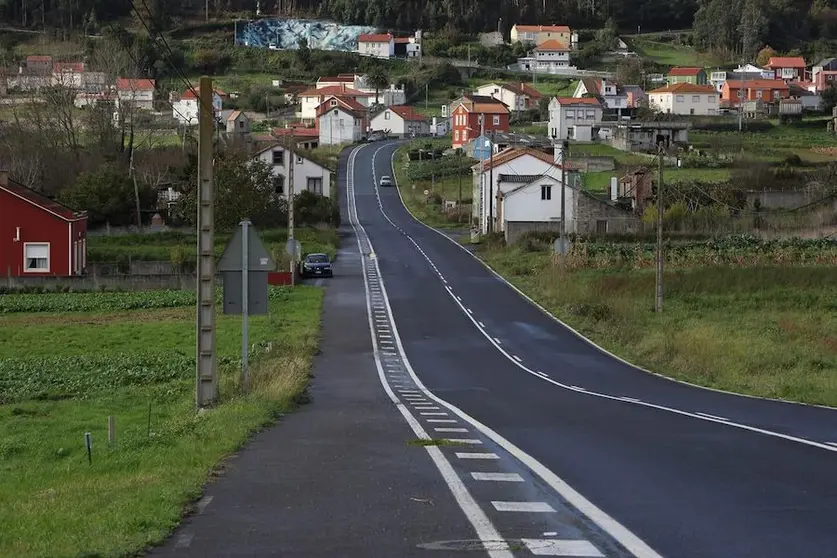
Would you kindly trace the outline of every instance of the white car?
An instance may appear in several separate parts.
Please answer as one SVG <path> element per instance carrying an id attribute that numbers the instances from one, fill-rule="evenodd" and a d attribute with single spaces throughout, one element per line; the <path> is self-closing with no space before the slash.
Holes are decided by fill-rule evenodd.
<path id="1" fill-rule="evenodd" d="M 385 187 L 392 186 L 393 184 L 390 176 L 382 176 L 379 184 L 381 187 Z"/>

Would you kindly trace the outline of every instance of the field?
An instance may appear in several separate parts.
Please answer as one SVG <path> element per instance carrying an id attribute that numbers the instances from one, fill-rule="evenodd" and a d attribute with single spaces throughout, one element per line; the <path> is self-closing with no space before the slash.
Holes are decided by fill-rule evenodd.
<path id="1" fill-rule="evenodd" d="M 270 315 L 250 318 L 250 339 L 257 347 L 252 367 L 253 388 L 247 396 L 238 391 L 240 317 L 218 315 L 218 340 L 221 404 L 206 412 L 194 412 L 194 294 L 184 292 L 0 295 L 0 448 L 0 556 L 95 556 L 128 555 L 166 538 L 221 459 L 237 450 L 250 434 L 303 401 L 310 361 L 317 348 L 322 292 L 314 287 L 271 288 Z M 108 445 L 107 416 L 116 416 L 116 443 Z M 88 464 L 83 433 L 93 433 L 92 464 Z"/>
<path id="2" fill-rule="evenodd" d="M 548 242 L 510 248 L 486 245 L 480 247 L 480 256 L 492 267 L 559 317 L 605 348 L 637 364 L 665 375 L 710 387 L 818 404 L 837 405 L 837 319 L 833 308 L 837 307 L 837 289 L 829 279 L 837 270 L 837 245 L 817 241 L 767 245 L 756 241 L 739 243 L 697 243 L 668 250 L 669 262 L 664 279 L 665 301 L 663 314 L 653 313 L 655 285 L 652 246 L 618 245 L 591 247 L 562 266 L 552 260 Z"/>

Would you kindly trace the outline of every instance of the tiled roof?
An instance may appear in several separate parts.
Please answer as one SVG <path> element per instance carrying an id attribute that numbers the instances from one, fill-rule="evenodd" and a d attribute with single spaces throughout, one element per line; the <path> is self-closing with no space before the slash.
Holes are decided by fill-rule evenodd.
<path id="1" fill-rule="evenodd" d="M 534 50 L 539 51 L 560 51 L 569 50 L 569 48 L 563 43 L 555 39 L 550 39 L 538 45 Z"/>
<path id="2" fill-rule="evenodd" d="M 656 94 L 667 93 L 694 94 L 702 94 L 717 93 L 717 90 L 713 86 L 696 85 L 688 83 L 680 83 L 672 85 L 666 86 L 651 91 L 648 93 L 658 93 Z"/>
<path id="3" fill-rule="evenodd" d="M 53 65 L 53 72 L 68 72 L 83 73 L 85 70 L 85 64 L 82 62 L 58 62 Z"/>
<path id="4" fill-rule="evenodd" d="M 515 27 L 518 31 L 529 32 L 548 32 L 567 33 L 571 32 L 570 26 L 562 25 L 515 25 Z"/>
<path id="5" fill-rule="evenodd" d="M 388 34 L 360 34 L 358 37 L 358 42 L 372 42 L 377 43 L 384 42 L 388 42 L 394 38 L 391 34 L 387 33 Z"/>
<path id="6" fill-rule="evenodd" d="M 725 86 L 727 86 L 731 89 L 739 89 L 743 88 L 752 89 L 788 89 L 788 86 L 783 80 L 729 80 L 725 82 Z"/>
<path id="7" fill-rule="evenodd" d="M 509 110 L 507 106 L 499 100 L 489 96 L 475 95 L 466 95 L 453 103 L 454 110 L 460 105 L 464 107 L 466 111 L 470 112 L 488 114 L 508 114 Z"/>
<path id="8" fill-rule="evenodd" d="M 318 137 L 319 131 L 314 128 L 294 127 L 296 128 L 275 128 L 272 132 L 273 136 L 282 137 L 290 136 L 299 138 L 312 137 Z"/>
<path id="9" fill-rule="evenodd" d="M 579 98 L 573 97 L 555 97 L 556 101 L 562 106 L 567 105 L 580 105 L 601 106 L 601 104 L 597 98 L 593 97 L 583 97 Z"/>
<path id="10" fill-rule="evenodd" d="M 667 75 L 672 76 L 697 76 L 704 69 L 697 67 L 674 67 L 669 70 Z"/>
<path id="11" fill-rule="evenodd" d="M 803 69 L 807 67 L 803 57 L 771 57 L 768 62 L 767 67 L 772 69 L 775 68 L 798 68 Z"/>
<path id="12" fill-rule="evenodd" d="M 405 105 L 394 105 L 387 108 L 401 117 L 406 121 L 425 121 L 426 117 L 420 113 L 417 112 L 413 107 Z"/>
<path id="13" fill-rule="evenodd" d="M 350 87 L 346 87 L 345 84 L 322 87 L 318 89 L 317 88 L 309 89 L 297 95 L 300 97 L 313 97 L 334 96 L 357 97 L 370 97 L 374 94 L 360 91 Z"/>
<path id="14" fill-rule="evenodd" d="M 195 92 L 200 93 L 200 87 L 197 87 L 193 89 L 190 88 L 181 95 L 181 99 L 192 99 L 196 98 Z M 225 92 L 217 88 L 214 88 L 214 93 L 222 97 L 226 96 Z"/>
<path id="15" fill-rule="evenodd" d="M 510 148 L 503 151 L 496 155 L 491 159 L 483 160 L 483 168 L 485 172 L 492 168 L 528 154 L 544 162 L 560 168 L 554 161 L 554 156 L 539 150 L 525 147 L 521 148 Z M 473 166 L 478 169 L 479 164 Z"/>
<path id="16" fill-rule="evenodd" d="M 233 110 L 229 115 L 227 118 L 227 121 L 232 121 L 236 120 L 239 116 L 243 114 L 242 111 L 238 110 Z"/>
<path id="17" fill-rule="evenodd" d="M 82 211 L 76 211 L 29 188 L 10 179 L 7 185 L 0 184 L 0 189 L 9 193 L 66 221 L 74 221 L 86 219 L 86 212 Z"/>
<path id="18" fill-rule="evenodd" d="M 155 81 L 151 79 L 137 79 L 117 78 L 116 83 L 117 89 L 123 91 L 130 91 L 151 90 L 155 90 Z"/>
<path id="19" fill-rule="evenodd" d="M 337 101 L 338 106 L 347 112 L 348 112 L 357 116 L 361 116 L 366 112 L 366 108 L 351 97 L 347 97 L 332 95 L 325 99 L 316 109 L 316 116 L 318 117 L 322 116 L 332 108 L 331 101 Z"/>
<path id="20" fill-rule="evenodd" d="M 527 84 L 522 82 L 517 83 L 504 83 L 500 86 L 516 94 L 521 95 L 527 95 L 533 99 L 538 99 L 542 97 L 542 95 L 539 91 Z"/>

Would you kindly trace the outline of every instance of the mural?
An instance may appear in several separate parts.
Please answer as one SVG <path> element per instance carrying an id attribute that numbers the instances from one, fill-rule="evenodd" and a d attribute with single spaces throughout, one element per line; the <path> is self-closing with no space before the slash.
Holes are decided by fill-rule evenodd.
<path id="1" fill-rule="evenodd" d="M 280 49 L 298 49 L 298 41 L 303 38 L 307 39 L 309 48 L 314 49 L 340 51 L 355 51 L 357 47 L 357 41 L 358 35 L 368 33 L 376 33 L 376 28 L 368 26 L 349 26 L 327 21 L 291 19 L 263 19 L 238 23 L 236 37 L 236 44 L 247 46 Z"/>

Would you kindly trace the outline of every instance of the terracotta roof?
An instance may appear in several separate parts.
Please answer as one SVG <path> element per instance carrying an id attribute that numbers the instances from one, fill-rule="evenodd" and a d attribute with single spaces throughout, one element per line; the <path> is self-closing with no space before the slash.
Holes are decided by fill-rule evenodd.
<path id="1" fill-rule="evenodd" d="M 83 73 L 85 70 L 85 64 L 82 62 L 58 62 L 53 65 L 53 72 L 62 72 L 69 71 L 79 73 Z"/>
<path id="2" fill-rule="evenodd" d="M 299 97 L 312 97 L 335 96 L 358 97 L 370 97 L 374 94 L 360 91 L 350 87 L 346 87 L 345 84 L 322 87 L 318 89 L 316 88 L 310 88 L 303 92 L 298 94 Z"/>
<path id="3" fill-rule="evenodd" d="M 412 38 L 408 37 L 396 37 L 394 40 L 395 43 L 400 44 L 409 44 Z"/>
<path id="4" fill-rule="evenodd" d="M 394 105 L 387 108 L 401 117 L 406 121 L 425 121 L 426 117 L 416 111 L 413 107 L 404 105 Z"/>
<path id="5" fill-rule="evenodd" d="M 366 111 L 366 107 L 359 103 L 354 99 L 350 97 L 337 96 L 333 95 L 323 101 L 316 109 L 316 116 L 321 117 L 332 108 L 331 101 L 337 101 L 338 106 L 345 111 L 358 116 L 362 116 Z"/>
<path id="6" fill-rule="evenodd" d="M 560 25 L 553 25 L 549 26 L 539 25 L 516 25 L 514 26 L 518 31 L 531 32 L 550 32 L 567 33 L 571 32 L 570 26 Z"/>
<path id="7" fill-rule="evenodd" d="M 124 91 L 155 90 L 155 81 L 151 79 L 137 79 L 117 78 L 116 85 L 118 90 Z"/>
<path id="8" fill-rule="evenodd" d="M 196 98 L 195 92 L 200 93 L 200 87 L 195 87 L 197 88 L 187 90 L 181 95 L 181 99 L 192 99 Z M 217 88 L 213 88 L 214 93 L 222 97 L 226 96 L 225 92 Z"/>
<path id="9" fill-rule="evenodd" d="M 52 57 L 47 55 L 30 55 L 26 57 L 26 62 L 52 62 Z"/>
<path id="10" fill-rule="evenodd" d="M 453 111 L 461 105 L 469 112 L 488 114 L 508 114 L 509 110 L 507 106 L 499 100 L 489 96 L 475 95 L 466 95 L 461 98 L 452 104 Z"/>
<path id="11" fill-rule="evenodd" d="M 534 50 L 539 51 L 560 51 L 569 50 L 567 46 L 563 43 L 555 39 L 550 39 L 538 45 Z"/>
<path id="12" fill-rule="evenodd" d="M 580 105 L 601 106 L 601 104 L 597 98 L 593 97 L 583 97 L 579 98 L 573 97 L 555 97 L 556 101 L 561 105 L 568 105 L 566 106 L 575 105 Z"/>
<path id="13" fill-rule="evenodd" d="M 528 154 L 544 162 L 559 168 L 562 167 L 554 162 L 554 156 L 544 152 L 527 147 L 520 148 L 509 148 L 495 155 L 492 159 L 488 159 L 483 162 L 483 168 L 485 172 L 492 168 Z M 480 164 L 476 164 L 472 168 L 478 168 Z"/>
<path id="14" fill-rule="evenodd" d="M 388 34 L 360 34 L 358 37 L 358 42 L 373 42 L 377 43 L 382 42 L 388 42 L 394 38 L 391 34 L 387 33 Z"/>
<path id="15" fill-rule="evenodd" d="M 667 75 L 672 76 L 697 76 L 704 69 L 697 67 L 674 67 L 669 70 Z"/>
<path id="16" fill-rule="evenodd" d="M 296 127 L 294 128 L 275 128 L 272 132 L 273 136 L 280 137 L 284 137 L 288 136 L 300 138 L 311 137 L 319 137 L 319 131 L 314 128 L 308 128 Z"/>
<path id="17" fill-rule="evenodd" d="M 788 85 L 782 80 L 729 80 L 725 82 L 725 86 L 727 86 L 731 89 L 739 89 L 743 88 L 752 89 L 788 89 Z"/>
<path id="18" fill-rule="evenodd" d="M 542 97 L 542 95 L 538 90 L 527 84 L 522 82 L 516 83 L 505 83 L 499 84 L 500 87 L 519 95 L 527 95 L 533 99 L 538 99 Z"/>
<path id="19" fill-rule="evenodd" d="M 777 68 L 801 68 L 803 69 L 807 67 L 803 57 L 771 57 L 768 62 L 767 67 L 772 69 Z"/>
<path id="20" fill-rule="evenodd" d="M 232 121 L 236 120 L 239 116 L 243 114 L 241 110 L 233 110 L 227 118 L 227 121 Z"/>
<path id="21" fill-rule="evenodd" d="M 66 221 L 75 221 L 87 219 L 85 211 L 76 211 L 29 188 L 10 179 L 7 185 L 0 184 L 0 190 L 4 191 L 52 214 Z"/>
<path id="22" fill-rule="evenodd" d="M 714 87 L 710 86 L 696 85 L 688 83 L 679 83 L 673 85 L 665 86 L 651 91 L 648 93 L 662 93 L 701 94 L 718 93 Z"/>

